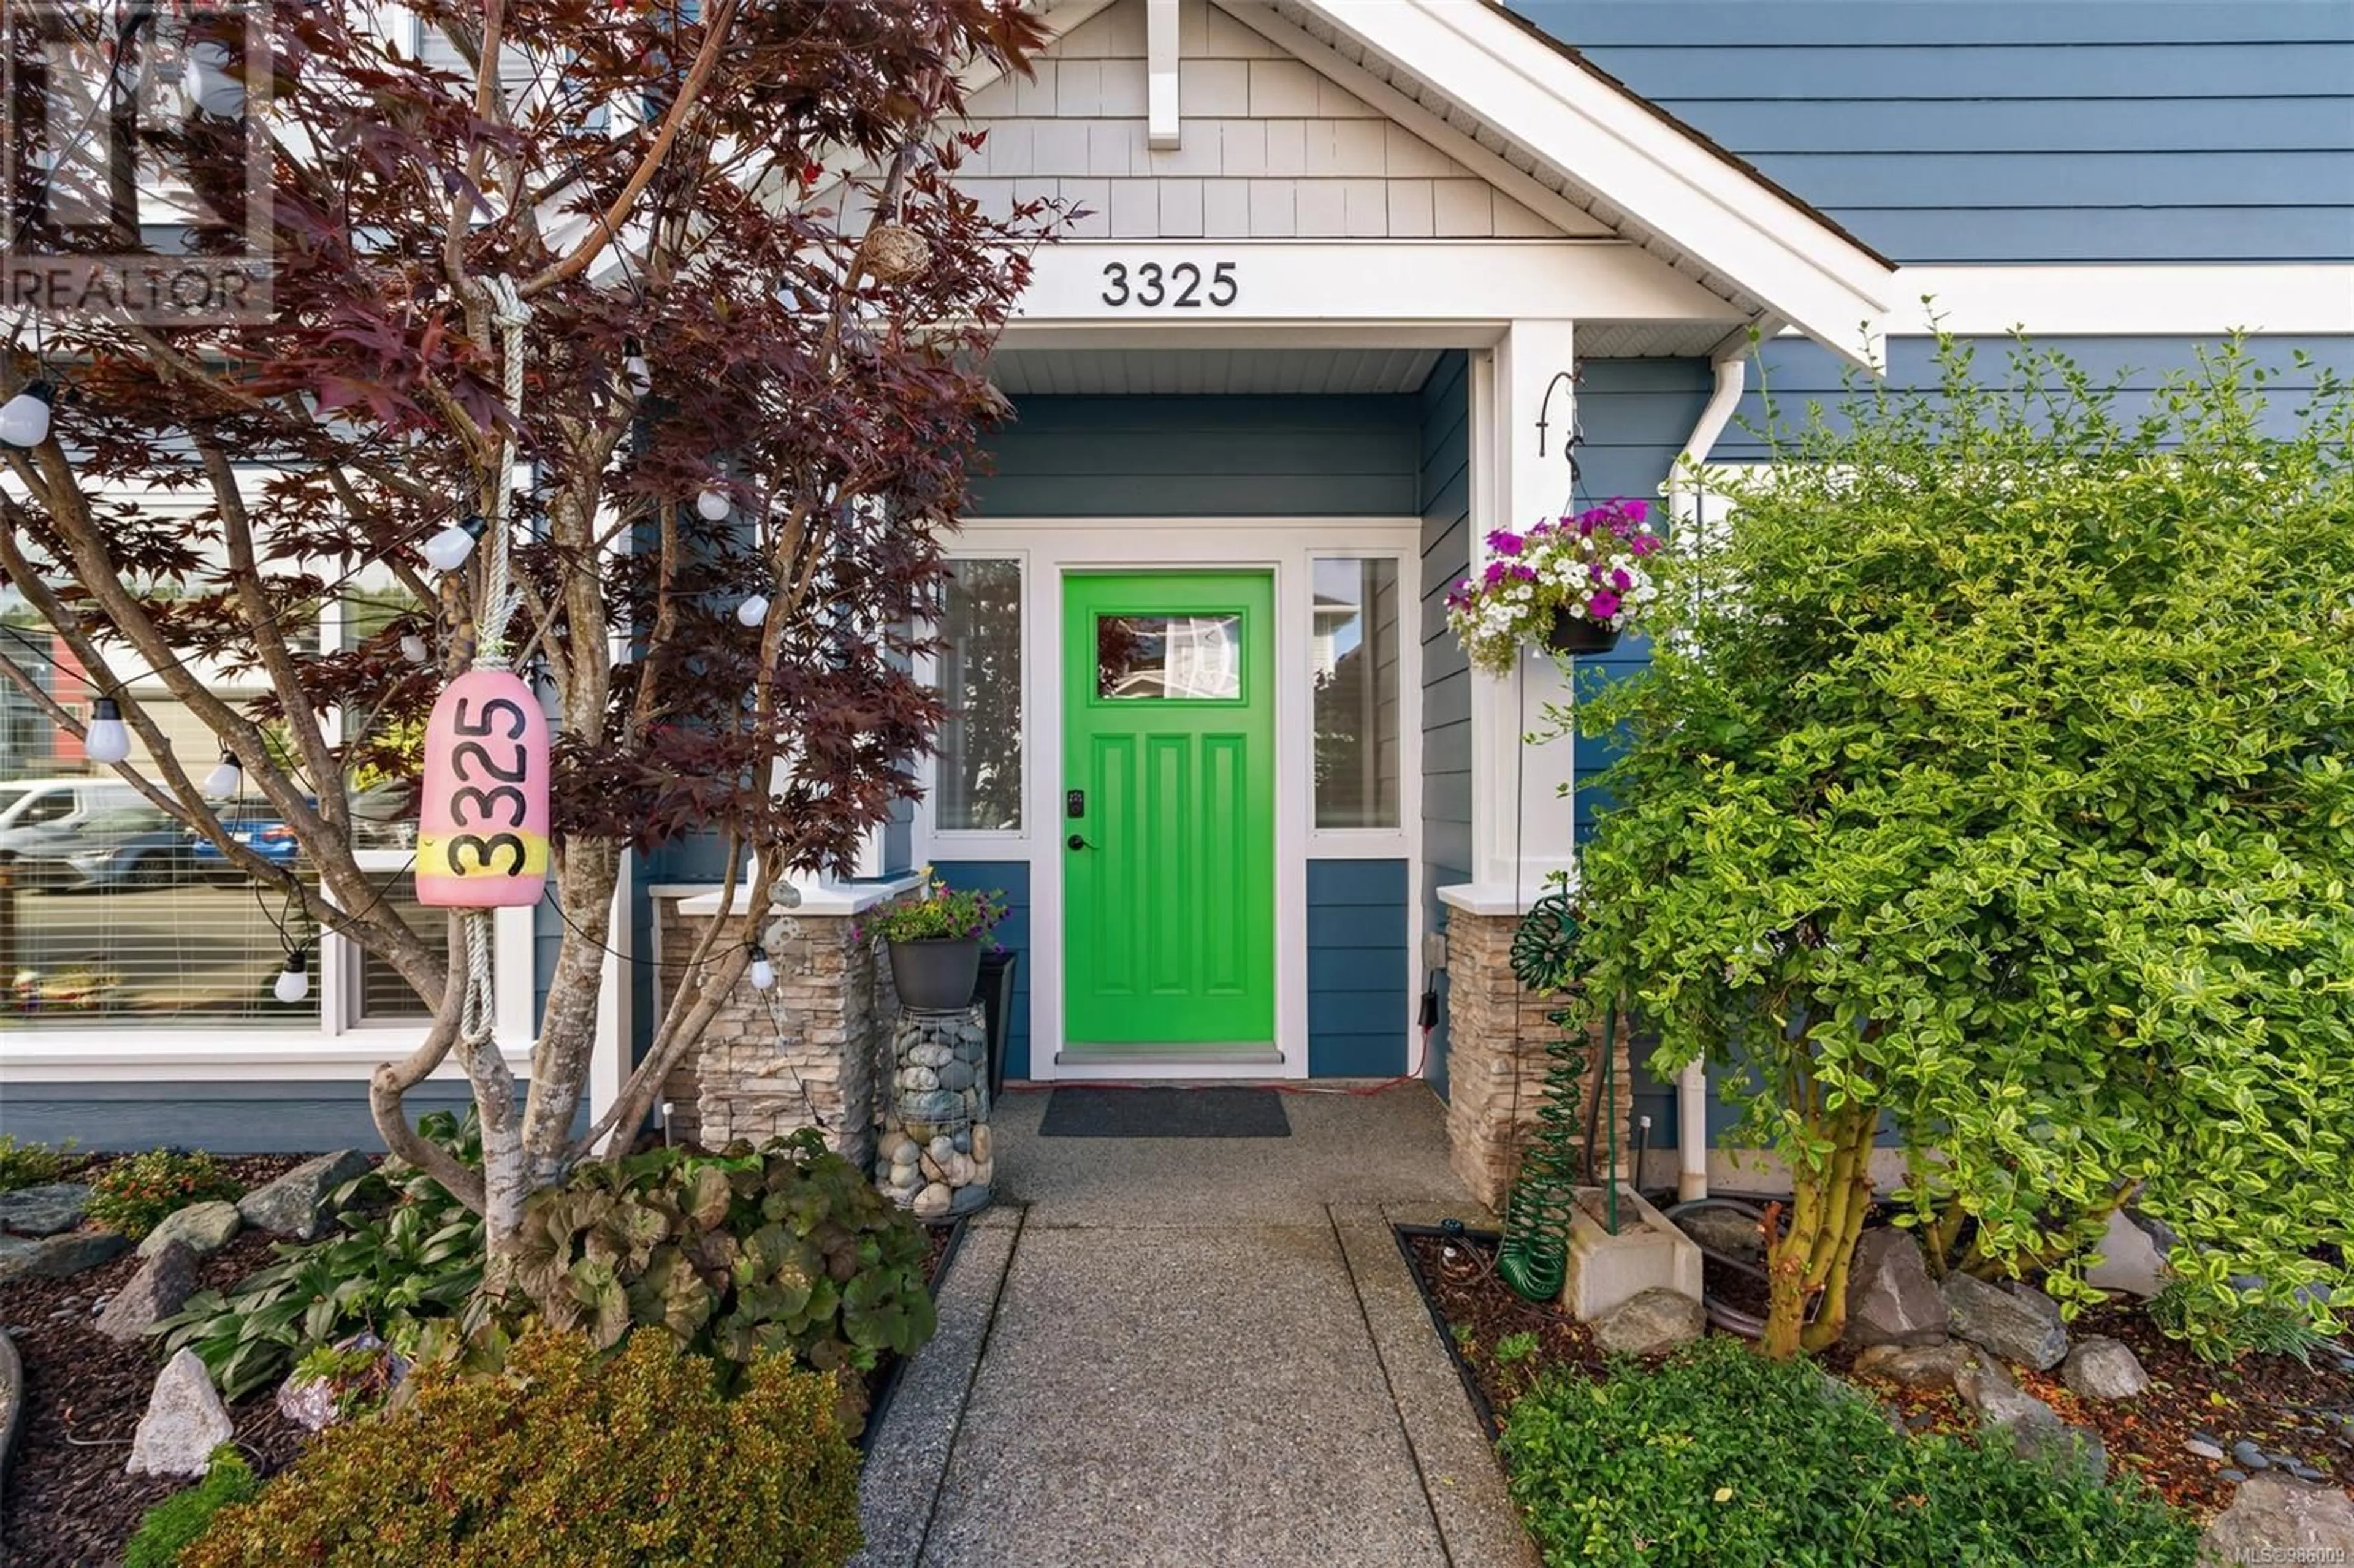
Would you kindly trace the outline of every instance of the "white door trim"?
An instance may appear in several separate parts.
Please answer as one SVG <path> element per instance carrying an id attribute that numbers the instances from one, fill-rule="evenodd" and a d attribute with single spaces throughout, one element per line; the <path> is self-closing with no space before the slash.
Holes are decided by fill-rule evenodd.
<path id="1" fill-rule="evenodd" d="M 1401 612 L 1418 612 L 1420 522 L 1417 518 L 1084 518 L 968 520 L 949 554 L 953 557 L 1020 558 L 1023 567 L 1023 829 L 1008 832 L 941 832 L 934 826 L 931 762 L 927 758 L 912 841 L 918 863 L 960 859 L 1023 861 L 1030 868 L 1031 1077 L 1046 1082 L 1237 1076 L 1303 1078 L 1308 1075 L 1307 867 L 1310 858 L 1362 858 L 1376 853 L 1371 835 L 1320 836 L 1312 830 L 1309 577 L 1313 557 L 1394 555 L 1400 560 Z M 1078 572 L 1156 570 L 1270 570 L 1276 597 L 1276 1028 L 1280 1066 L 1240 1070 L 1215 1063 L 1076 1064 L 1055 1061 L 1064 1045 L 1061 620 L 1064 577 Z M 1409 620 L 1401 641 L 1401 828 L 1381 838 L 1384 857 L 1408 861 L 1410 898 L 1420 894 L 1420 642 L 1418 623 Z M 1407 959 L 1414 981 L 1398 1027 L 1412 1061 L 1412 1004 L 1422 984 L 1415 909 L 1409 910 Z"/>

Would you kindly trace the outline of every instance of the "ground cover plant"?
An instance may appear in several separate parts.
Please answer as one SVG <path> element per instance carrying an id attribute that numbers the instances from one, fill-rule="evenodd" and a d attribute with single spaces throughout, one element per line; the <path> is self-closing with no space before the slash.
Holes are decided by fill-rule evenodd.
<path id="1" fill-rule="evenodd" d="M 258 1478 L 234 1444 L 225 1444 L 212 1454 L 210 1467 L 200 1481 L 148 1510 L 126 1549 L 122 1568 L 174 1568 L 184 1550 L 206 1531 L 216 1514 L 228 1506 L 250 1500 L 260 1488 Z"/>
<path id="2" fill-rule="evenodd" d="M 86 1214 L 90 1223 L 136 1240 L 143 1237 L 171 1213 L 195 1203 L 235 1199 L 242 1195 L 244 1187 L 211 1153 L 159 1149 L 137 1153 L 106 1166 L 93 1180 Z"/>
<path id="3" fill-rule="evenodd" d="M 0 1134 L 0 1193 L 61 1181 L 69 1166 L 79 1162 L 70 1156 L 70 1147 L 54 1148 L 36 1142 L 21 1141 L 13 1135 Z"/>
<path id="4" fill-rule="evenodd" d="M 252 1502 L 225 1510 L 179 1560 L 182 1568 L 278 1568 L 289 1563 L 433 1563 L 439 1568 L 571 1568 L 581 1563 L 810 1568 L 843 1563 L 858 1547 L 857 1457 L 837 1415 L 834 1376 L 803 1371 L 781 1353 L 757 1361 L 737 1398 L 722 1398 L 710 1359 L 685 1351 L 671 1334 L 642 1330 L 609 1357 L 582 1335 L 539 1327 L 524 1335 L 499 1372 L 466 1377 L 449 1366 L 421 1368 L 413 1397 L 381 1418 L 331 1427 Z"/>
<path id="5" fill-rule="evenodd" d="M 1745 1342 L 1716 1335 L 1651 1366 L 1618 1363 L 1606 1379 L 1554 1374 L 1511 1405 L 1502 1442 L 1512 1495 L 1547 1561 L 1663 1568 L 1847 1568 L 1864 1563 L 1893 1568 L 2009 1568 L 2022 1563 L 2108 1568 L 2191 1568 L 2198 1532 L 2136 1483 L 2111 1488 L 2016 1454 L 1998 1439 L 1979 1444 L 1935 1433 L 1916 1436 L 1893 1429 L 1877 1404 L 1802 1361 L 1774 1361 Z"/>
<path id="6" fill-rule="evenodd" d="M 2071 1305 L 2091 1298 L 2081 1273 L 2109 1213 L 2126 1203 L 2172 1227 L 2180 1332 L 2260 1303 L 2334 1333 L 2354 1298 L 2345 1251 L 2354 1218 L 2354 400 L 2323 370 L 2295 406 L 2269 409 L 2268 374 L 2232 344 L 2133 407 L 2060 355 L 2019 345 L 1996 375 L 1948 339 L 1936 387 L 1861 389 L 1840 408 L 1769 421 L 1770 469 L 1710 481 L 1738 510 L 1664 558 L 1652 662 L 1630 677 L 1581 687 L 1576 723 L 1622 745 L 1582 867 L 1578 1008 L 1627 1002 L 1660 1041 L 1651 1065 L 1663 1078 L 1704 1056 L 1747 1110 L 1745 1135 L 1787 1160 L 1795 1190 L 1772 1235 L 1766 1346 L 1776 1355 L 1831 1345 L 1845 1328 L 1847 1271 L 1872 1192 L 1868 1155 L 1887 1128 L 1912 1156 L 1902 1220 L 1920 1227 L 1933 1268 L 2033 1277 Z"/>

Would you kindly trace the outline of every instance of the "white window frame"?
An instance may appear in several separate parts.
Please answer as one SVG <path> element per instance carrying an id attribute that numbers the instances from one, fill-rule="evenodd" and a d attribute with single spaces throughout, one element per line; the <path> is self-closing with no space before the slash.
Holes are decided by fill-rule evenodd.
<path id="1" fill-rule="evenodd" d="M 946 561 L 1014 561 L 1019 575 L 1021 623 L 1017 629 L 1022 656 L 1019 737 L 1023 770 L 1022 826 L 1013 829 L 949 829 L 937 827 L 935 795 L 938 780 L 937 751 L 926 753 L 919 772 L 923 791 L 911 830 L 917 864 L 928 863 L 935 856 L 923 851 L 927 841 L 939 847 L 939 858 L 1026 858 L 1022 855 L 991 855 L 987 851 L 1029 844 L 1035 814 L 1031 771 L 1037 762 L 1033 725 L 1038 673 L 1034 664 L 1035 647 L 1031 623 L 1034 616 L 1032 552 L 1022 548 L 990 549 L 974 544 L 944 550 Z M 915 674 L 927 687 L 938 690 L 939 671 L 937 652 L 926 652 L 914 661 Z M 924 635 L 938 636 L 938 623 L 927 622 Z"/>

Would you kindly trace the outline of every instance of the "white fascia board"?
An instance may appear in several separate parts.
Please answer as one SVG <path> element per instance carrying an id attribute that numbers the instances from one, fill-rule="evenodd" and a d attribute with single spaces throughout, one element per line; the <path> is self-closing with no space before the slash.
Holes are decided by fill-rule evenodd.
<path id="1" fill-rule="evenodd" d="M 1191 331 L 1287 323 L 1502 322 L 1534 317 L 1643 321 L 1742 321 L 1738 309 L 1628 242 L 1607 239 L 1366 241 L 1120 240 L 1066 240 L 1041 248 L 1033 257 L 1033 281 L 1019 301 L 1016 325 L 1088 323 L 1142 329 L 1180 325 Z M 1180 308 L 1181 265 L 1198 274 L 1197 304 Z M 1213 303 L 1222 267 L 1233 282 L 1234 302 L 1223 308 Z M 1155 293 L 1162 302 L 1150 308 L 1137 302 Z M 1146 267 L 1158 267 L 1157 283 L 1147 283 Z"/>
<path id="2" fill-rule="evenodd" d="M 1479 0 L 1300 0 L 1337 31 L 1475 110 L 1483 122 L 1548 161 L 1637 223 L 1758 299 L 1829 348 L 1868 366 L 1883 317 L 1900 296 L 1893 270 L 1802 207 L 1645 110 L 1570 60 L 1533 41 L 1520 26 Z M 1574 301 L 1554 310 L 1587 314 Z"/>
<path id="3" fill-rule="evenodd" d="M 1924 335 L 1941 329 L 1961 335 L 1997 335 L 2020 328 L 2041 335 L 2151 335 L 2217 337 L 2243 330 L 2252 334 L 2354 335 L 2354 266 L 2339 264 L 1991 264 L 1904 267 L 1896 275 L 1906 304 L 1888 317 L 1891 335 Z"/>

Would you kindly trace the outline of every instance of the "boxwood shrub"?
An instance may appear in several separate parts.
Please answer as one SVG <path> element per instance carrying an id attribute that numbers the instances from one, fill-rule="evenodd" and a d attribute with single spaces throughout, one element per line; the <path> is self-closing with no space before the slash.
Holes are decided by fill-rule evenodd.
<path id="1" fill-rule="evenodd" d="M 2062 1476 L 2000 1446 L 1898 1432 L 1877 1403 L 1830 1379 L 1808 1361 L 1774 1362 L 1730 1338 L 1711 1337 L 1654 1368 L 1622 1364 L 1605 1381 L 1572 1374 L 1551 1377 L 1512 1406 L 1503 1443 L 1512 1492 L 1548 1564 L 1588 1563 L 1701 1568 L 2015 1568 L 2019 1563 L 2100 1565 L 2104 1568 L 2192 1568 L 2198 1535 L 2135 1478 L 2114 1487 Z"/>
<path id="2" fill-rule="evenodd" d="M 329 1428 L 252 1502 L 225 1510 L 179 1560 L 180 1568 L 263 1568 L 331 1563 L 342 1568 L 572 1568 L 579 1564 L 805 1568 L 842 1563 L 860 1547 L 856 1457 L 837 1411 L 834 1375 L 798 1370 L 788 1353 L 758 1360 L 737 1399 L 720 1397 L 712 1359 L 687 1351 L 668 1332 L 639 1330 L 615 1355 L 601 1355 L 585 1336 L 541 1327 L 523 1336 L 498 1373 L 467 1377 L 448 1365 L 419 1368 L 413 1397 L 387 1415 Z"/>

